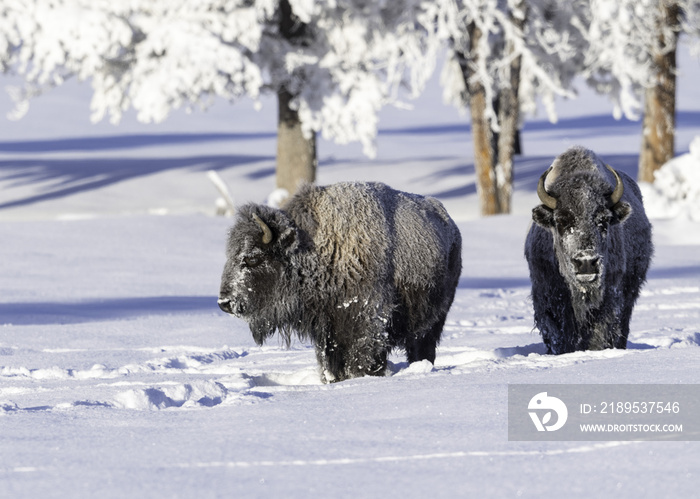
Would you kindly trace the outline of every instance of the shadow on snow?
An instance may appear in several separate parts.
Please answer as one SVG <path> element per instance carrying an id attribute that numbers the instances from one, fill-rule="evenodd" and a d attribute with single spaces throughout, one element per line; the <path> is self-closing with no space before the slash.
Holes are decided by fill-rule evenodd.
<path id="1" fill-rule="evenodd" d="M 0 161 L 0 180 L 19 186 L 39 182 L 54 182 L 44 192 L 21 199 L 0 202 L 0 209 L 27 205 L 103 187 L 123 181 L 173 169 L 220 170 L 242 165 L 274 161 L 274 157 L 266 155 L 219 155 L 163 158 L 94 158 L 64 159 L 43 158 L 11 159 Z M 274 131 L 261 133 L 140 134 L 41 140 L 0 142 L 0 152 L 22 154 L 105 151 L 222 141 L 267 140 L 276 138 Z M 527 121 L 523 129 L 523 145 L 526 152 L 528 147 L 528 133 L 565 133 L 585 147 L 588 137 L 624 132 L 640 133 L 641 123 L 624 119 L 618 120 L 607 114 L 563 119 L 554 124 L 545 120 Z M 455 178 L 454 187 L 431 194 L 441 199 L 454 198 L 477 194 L 473 162 L 462 165 L 433 173 L 426 180 Z M 513 181 L 515 190 L 535 191 L 539 177 L 551 163 L 555 156 L 528 156 L 514 158 Z M 472 128 L 467 122 L 445 125 L 384 129 L 378 135 L 439 135 L 460 134 L 467 140 Z M 603 159 L 617 169 L 636 179 L 638 154 L 624 155 L 604 155 Z M 694 127 L 700 122 L 700 111 L 677 112 L 677 128 Z M 258 179 L 274 175 L 274 169 L 268 166 L 249 173 L 250 178 Z"/>
<path id="2" fill-rule="evenodd" d="M 539 178 L 551 164 L 556 156 L 515 156 L 513 170 L 513 180 L 514 190 L 536 192 Z M 452 177 L 462 177 L 467 176 L 471 178 L 465 183 L 463 182 L 452 188 L 430 194 L 440 199 L 451 198 L 456 198 L 468 195 L 474 195 L 477 191 L 474 165 L 470 163 L 437 171 L 423 179 L 428 180 L 434 180 Z M 602 159 L 619 171 L 624 172 L 636 180 L 638 169 L 638 155 L 634 154 L 624 155 L 611 155 L 601 155 Z"/>
<path id="3" fill-rule="evenodd" d="M 507 289 L 524 287 L 528 288 L 532 285 L 529 277 L 522 278 L 514 277 L 467 277 L 463 276 L 459 278 L 458 289 Z"/>
<path id="4" fill-rule="evenodd" d="M 624 133 L 641 133 L 641 122 L 624 119 L 617 120 L 611 115 L 596 115 L 590 116 L 560 119 L 556 124 L 545 120 L 526 121 L 522 130 L 523 147 L 526 153 L 528 149 L 528 133 L 550 133 L 554 136 L 565 135 L 585 147 L 590 137 Z M 550 166 L 556 155 L 548 156 L 537 156 L 528 155 L 514 157 L 513 174 L 514 190 L 535 192 L 540 175 Z M 476 179 L 471 177 L 465 184 L 459 177 L 475 175 L 474 163 L 470 163 L 438 171 L 426 176 L 425 180 L 434 180 L 455 177 L 455 187 L 430 194 L 440 199 L 455 198 L 477 194 Z M 459 134 L 465 136 L 465 141 L 470 139 L 466 136 L 471 134 L 471 126 L 467 124 L 454 124 L 452 125 L 437 125 L 422 127 L 398 128 L 381 130 L 378 135 L 436 135 Z M 635 154 L 601 154 L 602 159 L 619 171 L 624 172 L 636 180 L 638 173 L 638 164 L 639 156 Z M 686 127 L 697 127 L 700 122 L 700 112 L 694 111 L 677 112 L 676 123 L 678 129 Z"/>
<path id="5" fill-rule="evenodd" d="M 247 164 L 260 163 L 274 160 L 273 156 L 237 155 L 219 155 L 217 156 L 202 156 L 163 158 L 122 158 L 34 159 L 6 160 L 0 162 L 0 181 L 10 182 L 15 186 L 27 185 L 37 182 L 50 182 L 54 184 L 44 192 L 23 198 L 0 203 L 0 209 L 23 206 L 38 202 L 50 200 L 104 187 L 124 181 L 170 170 L 183 169 L 191 169 L 195 171 L 220 170 Z M 253 179 L 275 174 L 273 169 L 265 168 L 252 173 Z"/>
<path id="6" fill-rule="evenodd" d="M 700 266 L 667 267 L 656 268 L 653 265 L 649 270 L 647 277 L 649 279 L 673 279 L 681 277 L 687 278 L 688 277 L 695 276 L 700 277 Z"/>
<path id="7" fill-rule="evenodd" d="M 610 114 L 594 115 L 559 119 L 555 124 L 547 120 L 526 120 L 522 129 L 522 133 L 539 132 L 550 132 L 554 133 L 575 131 L 576 136 L 586 137 L 610 135 L 611 131 L 633 133 L 641 133 L 642 121 L 635 121 L 624 118 L 617 120 Z M 457 123 L 445 125 L 438 124 L 434 125 L 400 128 L 381 129 L 378 135 L 432 135 L 471 134 L 471 126 L 465 117 L 465 123 Z M 691 127 L 696 127 L 700 121 L 700 111 L 679 111 L 676 115 L 676 128 Z"/>
<path id="8" fill-rule="evenodd" d="M 136 134 L 90 137 L 0 142 L 0 152 L 9 153 L 41 153 L 79 151 L 98 151 L 132 149 L 157 146 L 179 145 L 196 143 L 211 142 L 273 139 L 277 137 L 275 132 L 262 132 L 260 133 L 207 133 Z"/>
<path id="9" fill-rule="evenodd" d="M 216 296 L 164 296 L 157 297 L 110 298 L 104 299 L 85 300 L 70 302 L 38 302 L 0 303 L 0 324 L 27 325 L 71 324 L 93 322 L 104 320 L 125 319 L 137 317 L 163 315 L 173 315 L 197 312 L 201 313 L 224 314 L 218 309 Z"/>

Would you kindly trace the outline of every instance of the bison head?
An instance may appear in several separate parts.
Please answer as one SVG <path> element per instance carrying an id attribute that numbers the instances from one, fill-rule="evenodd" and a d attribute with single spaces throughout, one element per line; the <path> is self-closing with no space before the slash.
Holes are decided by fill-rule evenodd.
<path id="1" fill-rule="evenodd" d="M 298 230 L 291 220 L 281 211 L 258 205 L 247 205 L 239 210 L 238 219 L 230 231 L 227 246 L 227 259 L 222 276 L 218 304 L 223 311 L 241 318 L 248 322 L 256 342 L 261 345 L 267 337 L 273 335 L 278 324 L 277 311 L 280 294 L 285 287 L 284 282 L 285 271 L 289 268 L 290 257 L 298 246 Z"/>
<path id="2" fill-rule="evenodd" d="M 585 294 L 589 300 L 598 301 L 602 296 L 601 286 L 605 276 L 606 268 L 611 262 L 611 248 L 616 244 L 612 235 L 615 230 L 615 225 L 625 220 L 631 213 L 631 206 L 622 199 L 624 189 L 622 180 L 616 171 L 606 165 L 615 183 L 609 182 L 595 170 L 578 171 L 559 176 L 548 186 L 547 177 L 554 168 L 550 167 L 540 178 L 537 191 L 542 204 L 533 209 L 533 220 L 539 225 L 550 230 L 553 237 L 553 244 L 560 272 L 571 288 Z"/>

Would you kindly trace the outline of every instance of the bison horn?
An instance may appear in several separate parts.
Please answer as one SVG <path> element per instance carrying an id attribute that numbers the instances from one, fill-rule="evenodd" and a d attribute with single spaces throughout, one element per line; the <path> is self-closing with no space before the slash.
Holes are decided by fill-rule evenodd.
<path id="1" fill-rule="evenodd" d="M 272 240 L 272 231 L 268 226 L 257 214 L 253 213 L 252 216 L 253 220 L 258 224 L 263 232 L 263 238 L 262 240 L 263 244 L 269 244 Z"/>
<path id="2" fill-rule="evenodd" d="M 611 206 L 615 206 L 621 199 L 624 191 L 624 187 L 622 182 L 617 172 L 613 168 L 606 164 L 606 166 L 613 174 L 616 180 L 615 188 L 610 198 L 610 202 Z"/>
<path id="3" fill-rule="evenodd" d="M 550 166 L 541 176 L 538 183 L 537 192 L 539 198 L 544 205 L 549 208 L 553 210 L 557 207 L 557 199 L 551 195 L 546 191 L 545 186 L 545 180 L 552 168 Z"/>

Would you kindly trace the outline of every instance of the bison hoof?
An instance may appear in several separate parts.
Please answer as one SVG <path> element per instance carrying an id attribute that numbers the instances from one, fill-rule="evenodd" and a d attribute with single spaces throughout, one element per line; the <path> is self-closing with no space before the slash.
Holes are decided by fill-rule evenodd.
<path id="1" fill-rule="evenodd" d="M 339 381 L 329 370 L 325 369 L 324 369 L 322 373 L 321 379 L 324 384 L 334 383 Z"/>

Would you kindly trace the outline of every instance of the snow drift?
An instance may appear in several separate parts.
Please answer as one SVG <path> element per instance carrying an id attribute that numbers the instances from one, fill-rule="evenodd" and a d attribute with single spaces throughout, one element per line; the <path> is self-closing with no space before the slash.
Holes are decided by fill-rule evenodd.
<path id="1" fill-rule="evenodd" d="M 651 218 L 683 218 L 696 221 L 700 221 L 700 136 L 698 136 L 690 143 L 689 152 L 681 155 L 664 164 L 655 174 L 655 179 L 653 184 L 644 183 L 640 185 L 644 196 L 644 200 L 647 213 Z"/>

